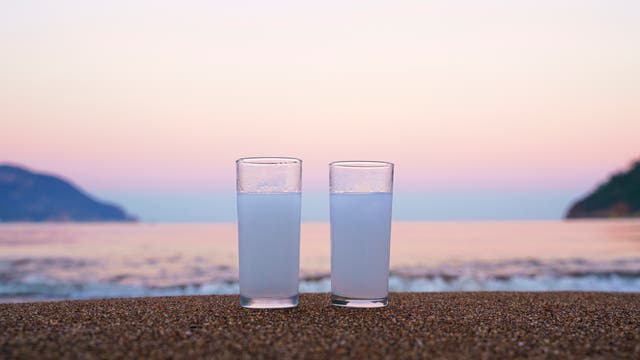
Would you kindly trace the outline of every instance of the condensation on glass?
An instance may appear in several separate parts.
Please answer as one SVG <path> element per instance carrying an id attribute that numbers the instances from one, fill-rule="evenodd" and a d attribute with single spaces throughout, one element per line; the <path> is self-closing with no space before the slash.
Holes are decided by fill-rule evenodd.
<path id="1" fill-rule="evenodd" d="M 331 275 L 332 305 L 348 307 L 382 307 L 387 306 L 390 247 L 393 178 L 394 167 L 392 163 L 376 161 L 339 161 L 330 164 L 330 207 L 331 229 Z"/>
<path id="2" fill-rule="evenodd" d="M 240 302 L 243 307 L 254 308 L 284 308 L 297 306 L 298 302 L 299 253 L 300 243 L 301 181 L 301 160 L 295 158 L 275 157 L 237 159 L 237 198 L 240 287 Z"/>

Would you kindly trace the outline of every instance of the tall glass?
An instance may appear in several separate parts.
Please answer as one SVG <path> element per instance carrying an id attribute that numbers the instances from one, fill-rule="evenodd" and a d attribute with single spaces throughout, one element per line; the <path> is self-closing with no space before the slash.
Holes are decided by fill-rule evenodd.
<path id="1" fill-rule="evenodd" d="M 368 161 L 339 161 L 330 164 L 330 209 L 331 231 L 331 284 L 333 305 L 349 307 L 383 307 L 387 305 L 390 249 L 391 216 L 392 212 L 393 163 Z"/>
<path id="2" fill-rule="evenodd" d="M 240 290 L 240 306 L 251 308 L 284 308 L 298 306 L 299 249 L 301 200 L 301 160 L 294 158 L 284 158 L 245 158 L 237 160 L 237 200 L 238 222 Z"/>

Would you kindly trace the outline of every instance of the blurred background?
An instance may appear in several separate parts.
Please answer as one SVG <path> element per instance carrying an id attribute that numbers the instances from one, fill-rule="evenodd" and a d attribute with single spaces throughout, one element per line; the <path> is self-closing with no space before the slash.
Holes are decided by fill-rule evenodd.
<path id="1" fill-rule="evenodd" d="M 640 4 L 636 1 L 372 1 L 365 3 L 326 1 L 314 4 L 291 1 L 110 1 L 25 1 L 0 4 L 0 164 L 0 241 L 0 301 L 196 293 L 237 293 L 235 159 L 247 156 L 294 156 L 303 159 L 302 291 L 328 291 L 328 162 L 336 160 L 384 160 L 396 163 L 391 289 L 396 291 L 600 289 L 619 291 L 640 291 L 639 165 L 640 100 Z M 628 219 L 561 221 L 574 206 L 574 217 L 624 217 Z M 625 174 L 586 202 L 576 204 L 618 173 Z M 54 174 L 56 179 L 34 180 L 37 173 Z M 85 194 L 118 207 L 87 200 Z M 94 222 L 125 220 L 124 224 Z"/>

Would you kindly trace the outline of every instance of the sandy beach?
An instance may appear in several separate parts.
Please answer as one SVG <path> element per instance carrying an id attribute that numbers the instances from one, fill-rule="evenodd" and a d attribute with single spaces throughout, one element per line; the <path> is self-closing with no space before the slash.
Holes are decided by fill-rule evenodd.
<path id="1" fill-rule="evenodd" d="M 329 306 L 329 294 L 303 294 L 298 308 L 272 311 L 241 309 L 236 296 L 204 296 L 118 299 L 10 304 L 0 304 L 0 358 L 188 358 L 205 357 L 228 358 L 416 358 L 420 357 L 473 358 L 551 357 L 564 358 L 640 358 L 640 294 L 562 292 L 556 293 L 391 293 L 389 307 L 377 310 L 336 308 Z"/>

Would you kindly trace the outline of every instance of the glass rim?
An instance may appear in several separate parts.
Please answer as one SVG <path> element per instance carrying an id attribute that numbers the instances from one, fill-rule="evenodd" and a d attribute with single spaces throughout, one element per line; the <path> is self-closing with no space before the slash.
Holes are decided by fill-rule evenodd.
<path id="1" fill-rule="evenodd" d="M 346 161 L 336 161 L 329 163 L 329 167 L 334 167 L 357 168 L 389 168 L 389 167 L 393 168 L 394 164 L 390 162 L 382 161 L 355 160 L 348 160 Z"/>
<path id="2" fill-rule="evenodd" d="M 298 158 L 292 157 L 244 157 L 236 160 L 236 164 L 264 165 L 290 165 L 301 164 L 302 160 Z"/>

